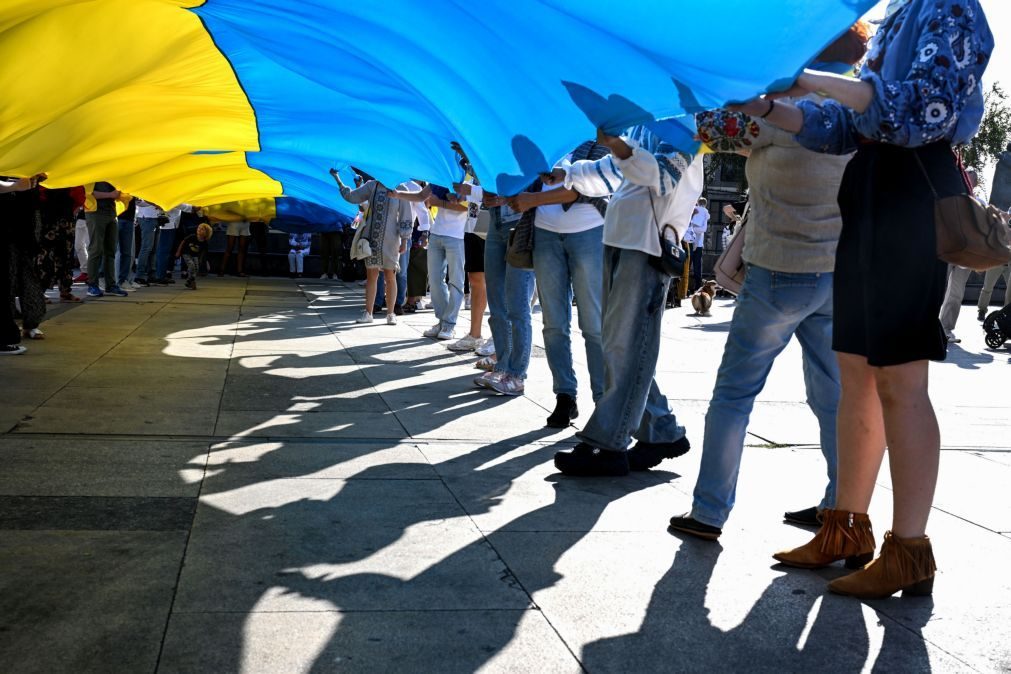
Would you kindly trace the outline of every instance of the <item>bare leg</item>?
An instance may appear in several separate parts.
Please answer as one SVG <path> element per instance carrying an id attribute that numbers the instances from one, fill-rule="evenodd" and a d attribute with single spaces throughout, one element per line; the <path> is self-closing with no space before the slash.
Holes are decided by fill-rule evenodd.
<path id="1" fill-rule="evenodd" d="M 875 376 L 877 369 L 870 366 L 864 357 L 851 354 L 838 353 L 841 383 L 841 395 L 838 410 L 837 424 L 838 468 L 837 509 L 855 513 L 867 513 L 885 449 L 885 429 Z"/>
<path id="2" fill-rule="evenodd" d="M 366 281 L 366 293 L 365 310 L 368 314 L 372 314 L 376 296 L 378 284 L 378 279 L 380 270 L 376 268 L 367 268 L 366 271 L 367 276 Z"/>
<path id="3" fill-rule="evenodd" d="M 888 445 L 893 491 L 893 521 L 892 530 L 899 538 L 918 538 L 924 536 L 935 490 L 938 473 L 940 438 L 938 425 L 928 392 L 928 361 L 919 361 L 896 366 L 876 369 L 877 389 L 881 402 Z"/>
<path id="4" fill-rule="evenodd" d="M 483 272 L 472 272 L 468 274 L 471 291 L 471 321 L 470 336 L 476 338 L 480 338 L 482 334 L 482 326 L 484 314 L 487 307 L 487 299 L 485 275 Z"/>
<path id="5" fill-rule="evenodd" d="M 386 306 L 388 315 L 394 314 L 394 308 L 397 290 L 397 285 L 396 270 L 384 269 L 385 293 Z"/>

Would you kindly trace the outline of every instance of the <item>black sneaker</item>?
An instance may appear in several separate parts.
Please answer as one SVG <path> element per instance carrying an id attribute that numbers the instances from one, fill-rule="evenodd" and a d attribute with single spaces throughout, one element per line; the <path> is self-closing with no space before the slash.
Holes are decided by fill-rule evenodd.
<path id="1" fill-rule="evenodd" d="M 804 526 L 820 527 L 822 523 L 822 517 L 821 513 L 817 507 L 811 507 L 803 510 L 784 513 L 784 521 Z"/>
<path id="2" fill-rule="evenodd" d="M 631 471 L 644 471 L 655 467 L 660 464 L 662 460 L 675 458 L 683 455 L 691 449 L 687 436 L 673 443 L 648 443 L 640 441 L 628 452 L 628 459 Z"/>
<path id="3" fill-rule="evenodd" d="M 627 452 L 603 450 L 584 443 L 579 443 L 574 449 L 568 452 L 557 452 L 554 457 L 554 465 L 562 473 L 569 476 L 589 477 L 606 476 L 624 476 L 629 474 L 629 465 Z"/>
<path id="4" fill-rule="evenodd" d="M 134 279 L 134 283 L 141 286 L 145 287 L 149 287 L 151 285 L 148 280 L 143 278 L 138 277 Z"/>
<path id="5" fill-rule="evenodd" d="M 578 417 L 578 409 L 575 398 L 566 394 L 560 394 L 556 396 L 556 406 L 554 410 L 547 419 L 546 426 L 552 428 L 564 428 L 568 427 L 571 421 Z"/>
<path id="6" fill-rule="evenodd" d="M 404 315 L 405 311 L 404 310 L 404 306 L 399 304 L 395 304 L 394 307 L 394 313 L 396 316 L 400 316 Z"/>
<path id="7" fill-rule="evenodd" d="M 711 541 L 716 541 L 722 533 L 722 529 L 699 522 L 690 516 L 690 512 L 680 516 L 675 516 L 670 519 L 669 530 L 688 534 L 695 537 Z"/>
<path id="8" fill-rule="evenodd" d="M 0 355 L 20 355 L 26 352 L 26 347 L 15 344 L 10 345 L 0 345 Z"/>
<path id="9" fill-rule="evenodd" d="M 981 322 L 985 320 L 987 313 L 987 312 L 986 308 L 980 308 L 979 310 L 978 308 L 977 320 Z"/>

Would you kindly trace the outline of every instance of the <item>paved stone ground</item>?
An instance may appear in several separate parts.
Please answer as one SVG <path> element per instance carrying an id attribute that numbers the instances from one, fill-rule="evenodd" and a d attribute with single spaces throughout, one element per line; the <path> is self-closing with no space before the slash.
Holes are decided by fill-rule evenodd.
<path id="1" fill-rule="evenodd" d="M 786 572 L 771 562 L 772 551 L 806 540 L 811 532 L 782 524 L 781 512 L 815 504 L 824 481 L 815 422 L 805 405 L 797 343 L 782 355 L 755 410 L 736 508 L 719 545 L 678 538 L 666 533 L 668 516 L 687 510 L 699 460 L 698 449 L 652 473 L 622 479 L 566 480 L 552 470 L 551 454 L 572 442 L 572 431 L 551 433 L 541 427 L 554 400 L 538 327 L 527 397 L 499 398 L 472 387 L 473 361 L 422 337 L 432 313 L 407 317 L 396 326 L 355 326 L 362 289 L 354 284 L 208 278 L 197 292 L 152 288 L 59 311 L 29 354 L 0 362 L 0 672 L 536 671 L 541 672 L 763 671 L 1008 671 L 1011 667 L 1011 515 L 1007 385 L 1011 353 L 986 351 L 971 306 L 957 330 L 966 342 L 932 372 L 932 389 L 943 427 L 942 475 L 930 528 L 940 569 L 933 598 L 860 602 L 825 594 L 825 582 L 843 569 Z M 733 304 L 720 300 L 711 319 L 668 313 L 659 377 L 697 447 Z M 889 482 L 885 471 L 871 512 L 880 536 L 890 519 Z"/>

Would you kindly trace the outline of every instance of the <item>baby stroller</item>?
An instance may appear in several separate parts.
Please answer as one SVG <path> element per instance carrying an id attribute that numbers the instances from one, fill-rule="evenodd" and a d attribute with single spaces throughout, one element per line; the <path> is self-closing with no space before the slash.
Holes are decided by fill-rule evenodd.
<path id="1" fill-rule="evenodd" d="M 993 349 L 998 349 L 1003 346 L 1005 342 L 1011 338 L 1011 303 L 999 310 L 992 312 L 984 318 L 983 327 L 986 333 L 985 340 L 986 345 Z"/>

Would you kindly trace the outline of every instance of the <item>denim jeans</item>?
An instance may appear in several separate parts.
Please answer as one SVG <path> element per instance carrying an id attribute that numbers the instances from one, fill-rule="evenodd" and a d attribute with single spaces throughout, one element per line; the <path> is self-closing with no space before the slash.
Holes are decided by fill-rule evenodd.
<path id="1" fill-rule="evenodd" d="M 429 277 L 434 312 L 443 329 L 454 329 L 463 302 L 464 272 L 464 242 L 462 238 L 458 239 L 442 235 L 431 234 L 429 241 L 428 255 Z M 447 271 L 449 280 L 447 285 Z"/>
<path id="2" fill-rule="evenodd" d="M 404 253 L 400 255 L 399 263 L 400 269 L 397 275 L 397 290 L 395 302 L 397 305 L 402 307 L 406 301 L 408 280 L 408 269 L 410 261 L 411 251 L 409 243 Z"/>
<path id="3" fill-rule="evenodd" d="M 604 392 L 604 361 L 601 343 L 601 306 L 603 246 L 603 226 L 573 234 L 560 234 L 536 228 L 533 257 L 544 327 L 543 332 L 548 364 L 552 374 L 554 393 L 577 397 L 577 382 L 573 364 L 571 337 L 571 313 L 573 293 L 577 302 L 579 326 L 583 337 L 593 399 L 598 401 Z"/>
<path id="4" fill-rule="evenodd" d="M 508 239 L 509 227 L 494 215 L 489 227 L 485 248 L 485 274 L 488 306 L 490 313 L 489 322 L 496 353 L 496 370 L 522 378 L 526 377 L 529 365 L 532 346 L 532 334 L 530 301 L 534 285 L 534 273 L 508 265 L 505 260 Z"/>
<path id="5" fill-rule="evenodd" d="M 649 256 L 642 252 L 605 246 L 604 250 L 601 336 L 604 358 L 604 393 L 596 403 L 593 414 L 577 437 L 582 441 L 601 449 L 615 451 L 626 451 L 632 437 L 648 443 L 673 443 L 685 437 L 685 428 L 679 425 L 666 398 L 660 391 L 654 378 L 660 343 L 662 319 L 670 278 L 654 269 L 648 263 Z"/>
<path id="6" fill-rule="evenodd" d="M 138 224 L 140 229 L 141 239 L 140 249 L 138 255 L 136 274 L 136 278 L 147 279 L 151 278 L 154 270 L 155 254 L 154 255 L 156 237 L 158 229 L 158 222 L 156 218 L 138 218 Z"/>
<path id="7" fill-rule="evenodd" d="M 117 258 L 117 277 L 119 286 L 125 284 L 129 277 L 131 270 L 133 261 L 135 226 L 133 220 L 118 220 L 118 232 L 119 252 Z"/>
<path id="8" fill-rule="evenodd" d="M 836 416 L 840 393 L 839 366 L 832 348 L 832 273 L 802 274 L 775 272 L 749 264 L 745 283 L 739 296 L 707 415 L 700 472 L 694 491 L 692 517 L 710 526 L 723 527 L 733 506 L 746 431 L 755 398 L 763 388 L 774 361 L 795 334 L 803 350 L 803 368 L 808 404 L 819 421 L 821 448 L 827 464 L 828 482 L 821 507 L 833 507 L 835 503 L 836 453 Z"/>
<path id="9" fill-rule="evenodd" d="M 162 279 L 168 276 L 170 261 L 174 262 L 176 229 L 161 228 L 158 232 L 157 252 L 156 263 L 156 275 L 158 279 Z"/>

